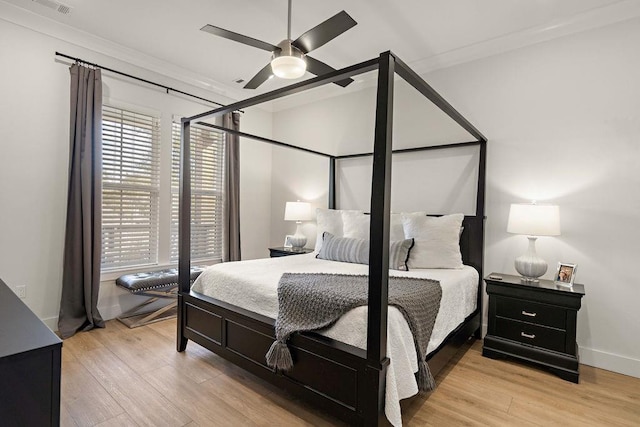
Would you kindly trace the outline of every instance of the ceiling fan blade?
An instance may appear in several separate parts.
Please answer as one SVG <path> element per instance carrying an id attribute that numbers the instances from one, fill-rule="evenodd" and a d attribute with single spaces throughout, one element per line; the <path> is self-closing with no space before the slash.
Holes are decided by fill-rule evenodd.
<path id="1" fill-rule="evenodd" d="M 323 75 L 336 70 L 330 66 L 318 60 L 307 55 L 305 57 L 307 65 L 307 71 L 318 76 Z M 346 79 L 334 82 L 336 84 L 344 88 L 355 80 L 348 78 Z"/>
<path id="2" fill-rule="evenodd" d="M 346 11 L 342 11 L 306 32 L 292 42 L 292 45 L 301 50 L 305 54 L 313 50 L 318 48 L 358 24 Z"/>
<path id="3" fill-rule="evenodd" d="M 246 89 L 255 89 L 267 80 L 273 75 L 271 65 L 269 62 L 268 64 L 257 73 L 244 87 Z"/>
<path id="4" fill-rule="evenodd" d="M 247 45 L 261 49 L 270 52 L 272 52 L 281 49 L 276 46 L 260 40 L 256 39 L 237 33 L 218 27 L 209 24 L 204 26 L 200 30 L 205 32 L 231 40 Z"/>

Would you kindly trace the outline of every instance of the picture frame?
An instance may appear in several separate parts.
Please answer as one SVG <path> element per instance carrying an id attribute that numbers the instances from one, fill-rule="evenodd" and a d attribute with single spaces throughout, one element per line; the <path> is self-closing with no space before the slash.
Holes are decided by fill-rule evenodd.
<path id="1" fill-rule="evenodd" d="M 577 264 L 569 263 L 558 262 L 557 268 L 554 281 L 557 284 L 565 286 L 572 286 L 574 282 L 576 274 L 577 268 Z"/>
<path id="2" fill-rule="evenodd" d="M 293 246 L 290 239 L 294 235 L 286 235 L 285 238 L 283 246 L 285 248 L 292 248 Z"/>

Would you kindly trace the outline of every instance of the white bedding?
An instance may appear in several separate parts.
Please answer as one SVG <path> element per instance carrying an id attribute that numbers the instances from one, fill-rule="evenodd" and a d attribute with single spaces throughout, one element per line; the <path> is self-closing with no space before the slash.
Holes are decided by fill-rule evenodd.
<path id="1" fill-rule="evenodd" d="M 288 272 L 355 274 L 367 274 L 369 266 L 317 259 L 311 254 L 217 264 L 206 269 L 193 284 L 191 290 L 275 319 L 278 311 L 277 285 L 283 273 Z M 440 281 L 442 289 L 442 300 L 427 351 L 432 352 L 443 342 L 445 338 L 475 310 L 477 301 L 478 273 L 473 267 L 465 266 L 461 269 L 417 269 L 406 272 L 391 270 L 389 275 L 427 278 Z M 397 308 L 389 306 L 388 323 L 388 356 L 391 361 L 387 371 L 386 384 L 385 415 L 394 426 L 402 425 L 399 401 L 417 393 L 418 389 L 414 374 L 417 370 L 417 359 L 412 334 L 403 316 Z M 367 310 L 366 306 L 353 309 L 344 315 L 331 327 L 319 333 L 323 335 L 360 348 L 366 349 Z"/>

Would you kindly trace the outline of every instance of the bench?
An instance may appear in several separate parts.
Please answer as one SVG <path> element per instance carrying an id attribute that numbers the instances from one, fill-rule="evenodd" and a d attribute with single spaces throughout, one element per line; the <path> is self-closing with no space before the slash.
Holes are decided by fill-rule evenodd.
<path id="1" fill-rule="evenodd" d="M 133 328 L 159 321 L 175 317 L 176 315 L 178 284 L 178 270 L 174 268 L 158 271 L 137 273 L 120 276 L 116 281 L 116 285 L 135 295 L 146 296 L 150 298 L 123 313 L 116 318 L 129 327 Z M 144 308 L 161 299 L 170 299 L 171 302 L 157 309 L 148 311 L 143 311 Z M 192 266 L 190 276 L 191 284 L 199 276 L 205 267 Z"/>

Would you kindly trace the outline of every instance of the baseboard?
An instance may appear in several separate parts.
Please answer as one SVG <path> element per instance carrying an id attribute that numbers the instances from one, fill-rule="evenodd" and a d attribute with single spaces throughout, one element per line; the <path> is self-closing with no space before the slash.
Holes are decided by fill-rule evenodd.
<path id="1" fill-rule="evenodd" d="M 39 319 L 50 329 L 55 332 L 57 332 L 58 328 L 58 316 L 53 316 L 55 317 L 43 318 Z"/>
<path id="2" fill-rule="evenodd" d="M 99 306 L 98 309 L 100 313 L 104 320 L 109 320 L 113 319 L 117 317 L 124 312 L 121 306 L 116 304 L 117 305 L 105 306 Z M 58 331 L 58 316 L 53 316 L 55 317 L 43 318 L 40 320 L 53 331 L 56 332 Z"/>
<path id="3" fill-rule="evenodd" d="M 640 360 L 603 351 L 589 348 L 580 347 L 579 349 L 580 363 L 591 366 L 638 378 L 640 378 Z"/>
<path id="4" fill-rule="evenodd" d="M 119 304 L 115 304 L 110 306 L 98 306 L 98 309 L 101 315 L 104 320 L 109 320 L 113 319 L 117 317 L 125 311 Z"/>

